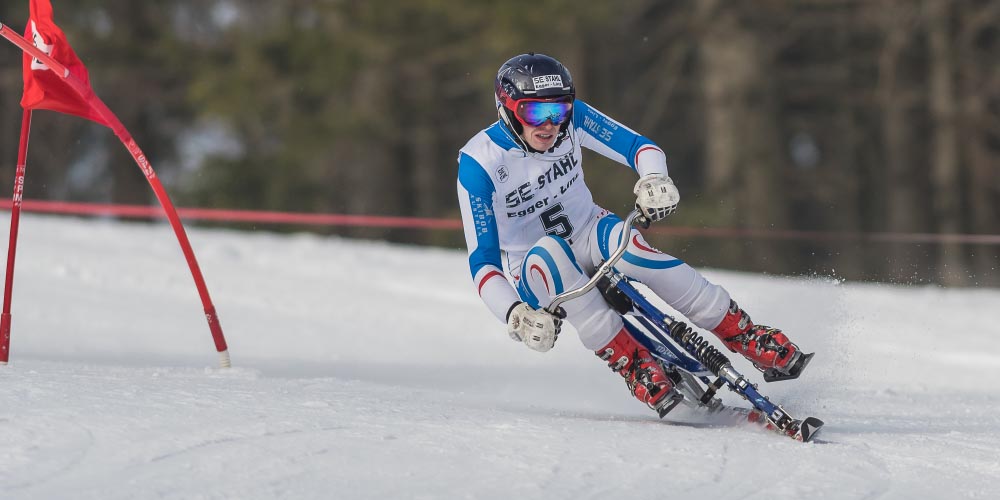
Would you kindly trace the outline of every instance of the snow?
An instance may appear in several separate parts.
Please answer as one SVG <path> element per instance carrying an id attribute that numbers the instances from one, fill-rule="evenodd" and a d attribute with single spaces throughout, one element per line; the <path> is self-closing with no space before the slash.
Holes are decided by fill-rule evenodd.
<path id="1" fill-rule="evenodd" d="M 817 443 L 802 444 L 747 426 L 703 425 L 692 411 L 678 409 L 663 423 L 628 394 L 623 381 L 581 346 L 569 327 L 553 351 L 541 355 L 511 341 L 478 298 L 469 277 L 464 252 L 312 236 L 198 229 L 189 232 L 225 330 L 235 368 L 221 370 L 196 292 L 176 241 L 167 225 L 35 216 L 23 217 L 14 296 L 11 364 L 0 368 L 0 499 L 330 499 L 511 499 L 663 498 L 848 499 L 1000 498 L 1000 388 L 991 381 L 1000 367 L 1000 329 L 992 316 L 1000 302 L 1000 291 L 842 283 L 832 279 L 774 277 L 706 270 L 710 279 L 726 286 L 757 321 L 782 327 L 816 357 L 801 380 L 759 386 L 796 416 L 817 415 L 828 423 Z M 758 376 L 742 358 L 733 364 L 746 375 Z"/>

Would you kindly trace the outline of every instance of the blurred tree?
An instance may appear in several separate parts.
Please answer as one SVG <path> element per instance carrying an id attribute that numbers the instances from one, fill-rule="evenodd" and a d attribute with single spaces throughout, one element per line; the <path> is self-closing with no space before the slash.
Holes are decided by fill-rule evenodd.
<path id="1" fill-rule="evenodd" d="M 968 224 L 966 229 L 976 233 L 1000 234 L 1000 170 L 997 166 L 1000 155 L 1000 67 L 996 64 L 1000 46 L 1000 4 L 990 1 L 970 0 L 957 3 L 959 13 L 956 49 L 959 77 L 962 148 L 966 172 L 965 190 L 967 201 L 963 218 Z M 996 246 L 988 247 L 973 247 L 975 283 L 996 285 L 1000 280 L 997 270 L 1000 252 Z"/>
<path id="2" fill-rule="evenodd" d="M 884 34 L 878 56 L 878 86 L 876 92 L 882 118 L 880 131 L 884 145 L 883 154 L 886 171 L 886 228 L 891 231 L 908 232 L 918 232 L 924 229 L 927 220 L 918 201 L 921 197 L 921 186 L 926 180 L 926 175 L 921 175 L 924 164 L 914 154 L 912 131 L 912 111 L 920 102 L 920 96 L 912 90 L 913 79 L 907 79 L 905 63 L 908 55 L 906 51 L 911 46 L 916 22 L 913 3 L 906 0 L 900 0 L 871 5 L 867 14 L 877 19 Z M 897 263 L 894 279 L 905 280 L 912 278 L 912 274 L 918 266 L 917 257 L 908 251 L 909 246 L 893 245 L 893 261 Z"/>
<path id="3" fill-rule="evenodd" d="M 496 68 L 510 56 L 533 50 L 561 58 L 572 70 L 581 98 L 662 145 L 684 201 L 673 224 L 807 231 L 1000 232 L 1000 68 L 995 64 L 1000 42 L 1000 3 L 989 0 L 767 0 L 748 4 L 710 0 L 636 0 L 583 4 L 567 0 L 454 3 L 437 0 L 354 2 L 343 0 L 171 0 L 149 3 L 120 0 L 83 0 L 56 4 L 56 18 L 91 71 L 94 88 L 130 129 L 179 204 L 232 208 L 457 217 L 454 180 L 457 150 L 476 132 L 496 120 L 492 89 Z M 998 246 L 885 244 L 845 240 L 792 241 L 776 239 L 682 240 L 654 237 L 655 243 L 695 264 L 790 273 L 820 273 L 852 278 L 998 285 Z M 109 131 L 74 118 L 41 111 L 36 114 L 27 185 L 28 197 L 152 204 L 152 195 L 137 168 Z M 20 54 L 11 48 L 0 53 L 0 104 L 7 118 L 0 124 L 0 178 L 13 179 L 20 111 Z M 599 203 L 615 211 L 629 208 L 634 174 L 609 160 L 587 152 L 587 178 Z M 460 246 L 462 234 L 364 229 L 337 233 Z M 1 11 L 4 22 L 25 20 L 27 2 L 8 2 Z"/>
<path id="4" fill-rule="evenodd" d="M 931 149 L 934 218 L 937 222 L 937 230 L 947 233 L 958 233 L 962 231 L 960 198 L 961 190 L 959 147 L 958 110 L 957 97 L 955 93 L 955 54 L 950 27 L 955 19 L 951 5 L 940 1 L 924 0 L 921 13 L 928 30 L 929 93 L 931 120 L 933 125 Z M 962 272 L 965 267 L 961 245 L 945 244 L 941 246 L 940 273 L 943 284 L 958 285 L 969 283 L 968 275 Z"/>

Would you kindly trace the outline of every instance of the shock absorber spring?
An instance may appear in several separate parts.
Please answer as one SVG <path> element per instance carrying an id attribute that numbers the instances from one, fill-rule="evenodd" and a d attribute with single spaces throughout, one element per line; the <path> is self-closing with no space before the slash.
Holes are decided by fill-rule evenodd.
<path id="1" fill-rule="evenodd" d="M 709 370 L 714 374 L 718 376 L 721 368 L 729 363 L 727 356 L 714 347 L 704 338 L 683 322 L 673 322 L 669 329 L 670 336 L 683 348 L 690 353 Z"/>

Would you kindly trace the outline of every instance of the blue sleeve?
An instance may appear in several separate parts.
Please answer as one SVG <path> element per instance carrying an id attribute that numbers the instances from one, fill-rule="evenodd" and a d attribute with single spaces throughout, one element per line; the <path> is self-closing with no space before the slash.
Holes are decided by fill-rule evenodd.
<path id="1" fill-rule="evenodd" d="M 501 254 L 495 216 L 492 205 L 495 188 L 491 178 L 475 159 L 462 152 L 459 158 L 459 168 L 458 177 L 460 189 L 459 196 L 468 198 L 460 201 L 467 242 L 469 249 L 469 263 L 473 279 L 484 266 L 494 266 L 498 269 L 502 269 Z"/>
<path id="2" fill-rule="evenodd" d="M 640 151 L 645 147 L 660 149 L 653 141 L 637 133 L 587 104 L 581 100 L 574 101 L 573 124 L 578 131 L 587 136 L 597 143 L 597 147 L 590 148 L 615 160 L 623 163 L 636 170 L 636 159 Z M 617 153 L 622 158 L 615 158 L 606 154 L 610 152 Z M 583 140 L 584 145 L 589 141 Z"/>

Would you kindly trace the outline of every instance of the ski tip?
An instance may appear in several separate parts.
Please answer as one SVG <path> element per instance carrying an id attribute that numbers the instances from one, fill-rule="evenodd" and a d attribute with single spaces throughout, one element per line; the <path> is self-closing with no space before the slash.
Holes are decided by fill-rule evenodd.
<path id="1" fill-rule="evenodd" d="M 800 422 L 798 430 L 796 434 L 797 439 L 803 442 L 810 442 L 824 425 L 823 421 L 814 417 L 808 417 Z"/>

